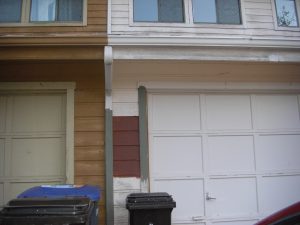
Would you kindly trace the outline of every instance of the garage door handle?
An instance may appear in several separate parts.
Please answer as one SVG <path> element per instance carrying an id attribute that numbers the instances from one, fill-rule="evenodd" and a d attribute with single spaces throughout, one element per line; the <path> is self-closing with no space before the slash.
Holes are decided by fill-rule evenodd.
<path id="1" fill-rule="evenodd" d="M 205 219 L 201 216 L 195 216 L 191 218 L 193 219 L 191 220 L 196 221 L 201 221 Z"/>
<path id="2" fill-rule="evenodd" d="M 207 201 L 212 200 L 216 200 L 216 198 L 215 197 L 211 197 L 209 194 L 209 192 L 207 192 L 206 195 L 206 200 L 209 200 Z"/>

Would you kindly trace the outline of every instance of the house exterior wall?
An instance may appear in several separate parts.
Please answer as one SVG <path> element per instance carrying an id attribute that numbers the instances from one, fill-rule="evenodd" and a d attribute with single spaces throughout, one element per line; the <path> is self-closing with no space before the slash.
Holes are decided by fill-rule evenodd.
<path id="1" fill-rule="evenodd" d="M 241 0 L 241 5 L 242 25 L 197 24 L 193 23 L 191 1 L 185 0 L 185 23 L 149 23 L 133 22 L 133 0 L 111 0 L 111 22 L 109 26 L 108 32 L 110 36 L 110 43 L 115 44 L 125 43 L 133 46 L 135 42 L 144 45 L 151 43 L 171 45 L 209 45 L 213 44 L 226 45 L 242 45 L 249 46 L 258 45 L 262 46 L 287 45 L 299 46 L 300 34 L 298 29 L 286 29 L 278 28 L 276 24 L 276 14 L 273 0 Z M 122 35 L 127 38 L 122 40 L 122 37 L 113 35 Z M 172 39 L 167 38 L 172 35 Z"/>
<path id="2" fill-rule="evenodd" d="M 75 107 L 74 112 L 75 116 L 74 121 L 74 145 L 75 159 L 74 168 L 75 176 L 74 178 L 75 184 L 88 184 L 100 186 L 102 191 L 101 200 L 99 204 L 100 215 L 99 224 L 105 224 L 105 184 L 104 179 L 105 175 L 104 160 L 104 72 L 103 63 L 100 61 L 75 61 L 59 61 L 46 62 L 2 61 L 0 64 L 0 82 L 76 82 L 74 105 Z"/>

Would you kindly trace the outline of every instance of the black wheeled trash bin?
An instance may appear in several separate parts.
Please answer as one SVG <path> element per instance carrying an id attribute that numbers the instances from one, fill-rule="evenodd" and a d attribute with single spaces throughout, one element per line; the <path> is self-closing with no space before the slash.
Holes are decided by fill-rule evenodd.
<path id="1" fill-rule="evenodd" d="M 163 192 L 158 192 L 156 193 L 133 193 L 128 195 L 126 201 L 126 207 L 129 211 L 129 221 L 130 225 L 171 225 L 171 214 L 172 210 L 176 207 L 176 203 L 173 199 L 172 196 L 167 193 Z"/>
<path id="2" fill-rule="evenodd" d="M 99 187 L 88 185 L 79 186 L 77 185 L 43 185 L 31 188 L 25 191 L 18 196 L 17 199 L 11 200 L 4 208 L 0 214 L 0 225 L 98 225 L 98 202 L 100 199 L 100 191 Z"/>

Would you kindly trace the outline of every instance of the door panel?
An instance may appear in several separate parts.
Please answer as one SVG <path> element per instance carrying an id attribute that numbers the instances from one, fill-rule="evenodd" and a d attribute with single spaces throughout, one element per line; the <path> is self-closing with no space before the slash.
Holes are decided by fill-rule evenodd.
<path id="1" fill-rule="evenodd" d="M 229 129 L 251 129 L 252 125 L 251 119 L 250 98 L 249 96 L 239 95 L 206 95 L 205 98 L 206 113 L 207 119 L 206 121 L 208 129 L 218 130 Z"/>
<path id="2" fill-rule="evenodd" d="M 252 225 L 256 222 L 258 222 L 254 220 L 250 221 L 243 221 L 237 220 L 239 221 L 231 221 L 223 222 L 225 221 L 219 222 L 215 222 L 211 224 L 218 225 Z"/>
<path id="3" fill-rule="evenodd" d="M 257 214 L 257 203 L 256 182 L 255 178 L 227 178 L 225 179 L 210 179 L 207 193 L 208 192 L 211 198 L 212 197 L 217 199 L 207 200 L 207 205 L 209 216 L 214 217 L 230 217 L 228 218 L 243 217 Z"/>
<path id="4" fill-rule="evenodd" d="M 262 178 L 261 187 L 261 207 L 262 211 L 268 214 L 272 213 L 300 200 L 299 198 L 300 194 L 300 175 L 296 176 L 274 176 L 270 177 L 266 176 Z"/>
<path id="5" fill-rule="evenodd" d="M 50 132 L 60 131 L 64 129 L 64 119 L 63 117 L 65 113 L 63 105 L 63 96 L 59 95 L 49 95 L 51 96 L 43 95 L 31 96 L 15 96 L 13 102 L 13 111 L 12 113 L 13 117 L 12 124 L 13 131 L 18 132 L 39 132 L 43 131 Z"/>
<path id="6" fill-rule="evenodd" d="M 13 139 L 12 146 L 11 157 L 12 161 L 11 166 L 11 175 L 16 177 L 21 176 L 63 176 L 65 173 L 65 153 L 64 149 L 65 147 L 63 138 L 27 138 L 25 139 Z"/>
<path id="7" fill-rule="evenodd" d="M 193 220 L 193 218 L 200 217 L 204 216 L 204 184 L 203 180 L 197 179 L 190 180 L 188 179 L 178 179 L 176 180 L 153 180 L 153 187 L 154 191 L 167 192 L 172 195 L 176 202 L 176 209 L 175 207 L 172 213 L 173 220 Z"/>
<path id="8" fill-rule="evenodd" d="M 296 170 L 300 171 L 300 165 L 299 161 L 300 157 L 300 153 L 299 149 L 300 143 L 300 135 L 291 135 L 285 134 L 287 135 L 260 135 L 258 139 L 257 150 L 257 165 L 258 169 L 262 171 L 267 170 L 265 171 Z"/>
<path id="9" fill-rule="evenodd" d="M 3 151 L 5 151 L 4 147 L 5 149 L 5 145 L 4 143 L 5 139 L 0 139 L 0 177 L 3 176 L 4 176 L 4 168 L 5 170 L 4 166 L 5 156 L 5 152 Z"/>
<path id="10" fill-rule="evenodd" d="M 4 203 L 4 184 L 2 183 L 0 183 L 0 210 L 2 205 L 3 207 Z"/>
<path id="11" fill-rule="evenodd" d="M 152 165 L 153 177 L 179 176 L 189 176 L 203 174 L 202 151 L 201 137 L 167 137 L 154 137 L 153 144 L 152 159 L 153 163 Z"/>
<path id="12" fill-rule="evenodd" d="M 256 126 L 260 129 L 265 129 L 300 128 L 299 111 L 299 105 L 298 100 L 296 95 L 261 95 L 255 97 L 255 108 Z"/>
<path id="13" fill-rule="evenodd" d="M 189 95 L 184 96 L 180 95 L 167 95 L 163 96 L 153 96 L 153 123 L 152 125 L 154 130 L 198 130 L 200 127 L 200 115 L 199 96 Z"/>
<path id="14" fill-rule="evenodd" d="M 6 115 L 5 117 L 6 113 L 6 98 L 1 96 L 0 97 L 0 132 L 4 132 L 5 130 L 5 121 Z"/>
<path id="15" fill-rule="evenodd" d="M 209 136 L 208 139 L 209 168 L 211 174 L 246 173 L 254 173 L 255 169 L 254 147 L 253 136 Z"/>
<path id="16" fill-rule="evenodd" d="M 23 191 L 35 186 L 46 185 L 52 185 L 62 183 L 64 182 L 55 181 L 53 182 L 46 181 L 44 182 L 28 182 L 24 183 L 20 182 L 12 182 L 10 185 L 10 194 L 9 192 L 10 199 L 16 198 L 19 194 L 23 192 Z"/>

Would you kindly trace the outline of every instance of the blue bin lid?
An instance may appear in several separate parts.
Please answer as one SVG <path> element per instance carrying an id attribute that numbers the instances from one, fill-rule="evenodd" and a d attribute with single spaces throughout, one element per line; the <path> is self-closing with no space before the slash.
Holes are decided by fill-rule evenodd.
<path id="1" fill-rule="evenodd" d="M 96 186 L 86 185 L 81 186 L 75 185 L 41 185 L 43 186 L 38 186 L 28 189 L 16 197 L 19 198 L 56 198 L 77 197 L 87 197 L 93 201 L 99 201 L 100 197 L 100 188 Z"/>

